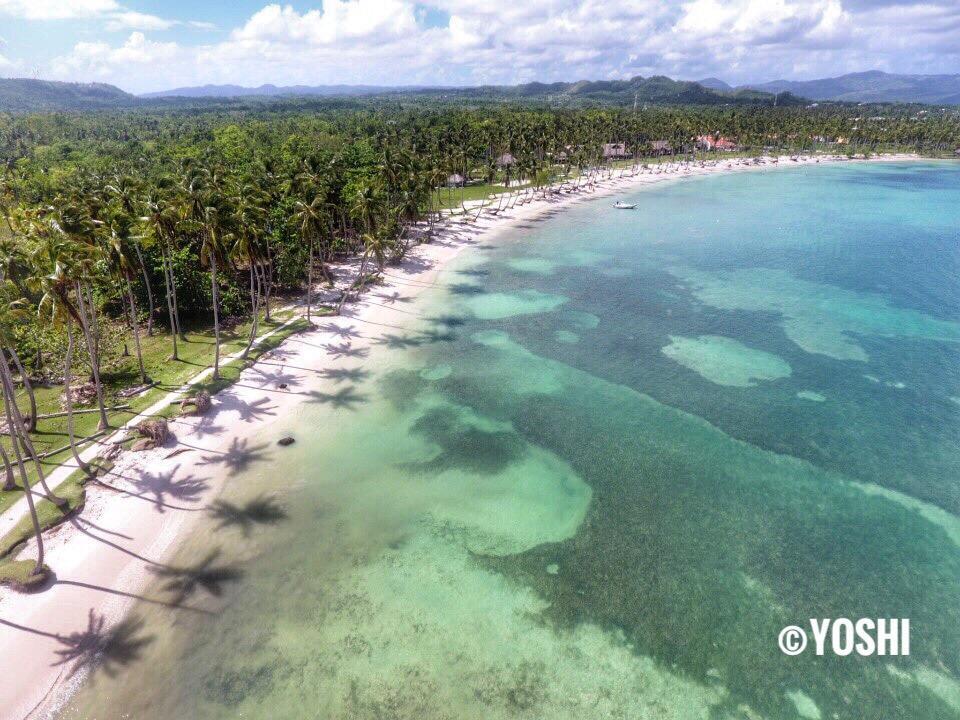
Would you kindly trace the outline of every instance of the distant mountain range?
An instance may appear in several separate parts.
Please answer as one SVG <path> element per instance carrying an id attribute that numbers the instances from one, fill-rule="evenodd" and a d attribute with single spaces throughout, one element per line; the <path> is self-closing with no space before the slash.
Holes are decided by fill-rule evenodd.
<path id="1" fill-rule="evenodd" d="M 643 103 L 680 104 L 758 103 L 773 100 L 772 94 L 748 90 L 727 89 L 719 92 L 694 82 L 673 80 L 662 76 L 646 78 L 637 76 L 629 80 L 617 81 L 590 81 L 546 83 L 534 82 L 520 85 L 465 87 L 410 86 L 392 87 L 354 85 L 288 86 L 263 85 L 253 88 L 231 85 L 210 85 L 180 88 L 143 95 L 144 98 L 215 98 L 298 96 L 425 96 L 435 98 L 496 101 L 521 100 L 561 103 L 629 104 L 636 100 Z"/>
<path id="2" fill-rule="evenodd" d="M 665 76 L 635 77 L 627 80 L 542 83 L 536 82 L 518 85 L 467 87 L 332 85 L 259 86 L 215 85 L 187 87 L 135 96 L 111 85 L 67 83 L 27 79 L 0 79 L 0 112 L 49 111 L 69 111 L 186 105 L 264 101 L 296 97 L 313 98 L 346 98 L 379 97 L 408 101 L 423 98 L 454 102 L 533 102 L 564 106 L 604 105 L 609 106 L 628 106 L 634 103 L 668 105 L 771 104 L 800 104 L 810 100 L 854 102 L 910 102 L 960 105 L 960 75 L 901 75 L 870 71 L 811 81 L 778 81 L 734 87 L 713 76 L 696 82 L 674 80 Z"/>
<path id="3" fill-rule="evenodd" d="M 634 103 L 668 105 L 773 104 L 774 94 L 748 89 L 713 90 L 695 82 L 674 80 L 663 76 L 637 77 L 628 80 L 543 83 L 536 82 L 509 86 L 449 87 L 409 86 L 395 87 L 354 85 L 288 86 L 263 85 L 251 88 L 234 85 L 210 85 L 181 88 L 136 97 L 110 85 L 87 85 L 23 79 L 0 79 L 0 111 L 84 110 L 101 108 L 166 107 L 185 105 L 266 101 L 297 97 L 306 98 L 347 98 L 374 97 L 410 101 L 426 98 L 441 102 L 481 103 L 528 102 L 567 106 L 628 106 Z M 804 101 L 784 93 L 777 100 L 782 104 Z"/>
<path id="4" fill-rule="evenodd" d="M 949 105 L 960 105 L 960 74 L 948 75 L 911 75 L 886 73 L 879 70 L 848 74 L 836 77 L 805 81 L 778 80 L 770 82 L 740 86 L 754 90 L 775 93 L 786 92 L 814 100 L 823 100 L 849 102 L 902 102 Z M 737 89 L 716 78 L 709 78 L 699 81 L 702 86 L 719 91 L 732 91 Z"/>
<path id="5" fill-rule="evenodd" d="M 218 98 L 304 96 L 350 96 L 373 95 L 392 92 L 414 91 L 424 89 L 420 86 L 402 86 L 398 87 L 355 85 L 328 85 L 310 86 L 304 85 L 280 86 L 266 84 L 255 87 L 247 87 L 236 85 L 218 85 L 208 84 L 200 86 L 182 87 L 169 90 L 142 94 L 142 98 L 186 97 L 191 98 Z"/>

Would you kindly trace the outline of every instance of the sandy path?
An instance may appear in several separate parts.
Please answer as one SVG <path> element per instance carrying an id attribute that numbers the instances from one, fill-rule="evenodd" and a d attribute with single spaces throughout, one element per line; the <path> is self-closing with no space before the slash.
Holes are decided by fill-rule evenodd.
<path id="1" fill-rule="evenodd" d="M 360 350 L 410 321 L 410 316 L 390 296 L 409 298 L 434 285 L 443 266 L 465 248 L 546 211 L 627 190 L 693 176 L 764 168 L 730 160 L 670 173 L 644 174 L 601 181 L 593 192 L 558 194 L 494 215 L 484 212 L 476 223 L 454 218 L 447 221 L 434 242 L 416 247 L 400 266 L 387 268 L 385 282 L 348 307 L 349 315 L 318 320 L 314 330 L 294 336 L 241 375 L 239 382 L 215 396 L 211 411 L 203 418 L 177 419 L 171 426 L 174 436 L 165 447 L 142 453 L 124 452 L 102 481 L 113 489 L 90 484 L 83 514 L 49 534 L 46 563 L 56 572 L 56 581 L 40 594 L 22 595 L 0 588 L 0 719 L 48 718 L 84 677 L 83 669 L 75 673 L 77 654 L 84 655 L 82 636 L 92 618 L 108 627 L 119 621 L 140 597 L 153 575 L 149 569 L 163 566 L 176 542 L 218 494 L 230 470 L 242 464 L 256 446 L 276 443 L 278 431 L 271 426 L 273 418 L 288 416 L 308 393 L 337 391 L 336 381 L 317 372 L 325 369 L 356 366 L 357 359 L 336 350 L 343 345 Z M 359 337 L 345 337 L 343 330 L 352 326 L 364 330 Z M 797 166 L 814 162 L 781 160 L 780 166 Z M 3 522 L 20 516 L 16 506 L 6 513 Z M 59 470 L 62 481 L 73 467 Z M 153 407 L 160 408 L 170 401 L 164 398 Z M 28 546 L 22 556 L 29 557 L 34 549 Z M 177 448 L 187 450 L 170 457 Z"/>

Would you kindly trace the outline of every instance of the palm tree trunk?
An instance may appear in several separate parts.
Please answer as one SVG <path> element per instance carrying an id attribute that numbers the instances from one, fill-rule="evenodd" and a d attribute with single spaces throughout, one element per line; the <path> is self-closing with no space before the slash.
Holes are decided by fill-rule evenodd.
<path id="1" fill-rule="evenodd" d="M 92 296 L 87 297 L 90 303 L 89 311 L 96 333 L 91 333 L 90 327 L 91 321 L 88 317 L 86 303 L 84 299 L 83 288 L 78 280 L 76 287 L 78 303 L 78 312 L 81 322 L 81 326 L 88 352 L 90 364 L 95 386 L 100 417 L 97 430 L 104 430 L 109 427 L 103 395 L 103 387 L 101 383 L 99 371 L 98 338 L 99 334 L 98 323 L 92 303 Z"/>
<path id="2" fill-rule="evenodd" d="M 68 340 L 64 363 L 64 380 L 68 437 L 71 452 L 78 467 L 89 474 L 89 466 L 81 459 L 76 446 L 74 423 L 73 404 L 70 384 L 72 375 L 72 360 L 74 348 L 74 338 L 72 328 L 72 320 L 68 317 L 66 324 L 67 340 Z"/>
<path id="3" fill-rule="evenodd" d="M 267 262 L 263 270 L 264 279 L 265 322 L 271 322 L 270 309 L 270 299 L 272 291 L 272 270 L 273 269 L 269 238 L 265 239 L 266 257 Z"/>
<path id="4" fill-rule="evenodd" d="M 10 414 L 8 421 L 12 439 L 18 435 L 26 453 L 33 462 L 41 485 L 48 499 L 60 508 L 67 506 L 68 501 L 58 496 L 48 487 L 42 465 L 32 443 L 24 421 L 16 403 L 11 401 L 7 405 L 7 410 Z M 11 370 L 4 353 L 0 351 L 0 374 L 7 396 L 13 398 L 13 384 Z M 21 459 L 21 474 L 24 479 L 24 487 L 27 488 L 26 471 Z M 17 458 L 21 457 L 18 450 Z"/>
<path id="5" fill-rule="evenodd" d="M 13 467 L 6 452 L 0 443 L 0 459 L 2 459 L 4 466 L 4 472 L 5 478 L 2 490 L 8 492 L 16 489 Z"/>
<path id="6" fill-rule="evenodd" d="M 270 283 L 268 279 L 269 269 L 269 261 L 260 265 L 258 270 L 256 270 L 264 301 L 265 322 L 270 322 Z"/>
<path id="7" fill-rule="evenodd" d="M 171 294 L 170 279 L 167 266 L 168 262 L 166 250 L 162 244 L 161 247 L 162 263 L 163 269 L 166 301 L 168 309 L 168 313 L 173 350 L 170 360 L 179 360 L 178 353 L 178 331 L 175 320 Z"/>
<path id="8" fill-rule="evenodd" d="M 34 530 L 38 551 L 38 556 L 35 568 L 32 574 L 39 574 L 43 571 L 44 559 L 44 550 L 42 533 L 31 487 L 15 429 L 14 421 L 11 415 L 11 407 L 14 403 L 4 402 L 7 425 L 10 432 L 11 443 L 20 471 L 21 481 L 27 501 Z M 4 360 L 4 367 L 0 367 L 0 378 L 7 397 L 12 393 L 12 382 L 8 384 L 8 369 Z"/>
<path id="9" fill-rule="evenodd" d="M 14 348 L 10 347 L 10 353 L 21 379 L 22 383 L 27 394 L 30 405 L 30 415 L 27 421 L 27 427 L 29 432 L 35 432 L 37 423 L 37 408 L 34 390 L 27 374 Z"/>
<path id="10" fill-rule="evenodd" d="M 140 338 L 140 333 L 136 310 L 135 302 L 128 273 L 124 273 L 131 323 L 133 330 L 141 384 L 146 384 L 151 381 L 146 374 L 143 362 Z"/>
<path id="11" fill-rule="evenodd" d="M 176 283 L 174 271 L 173 256 L 173 249 L 167 239 L 168 272 L 171 291 L 172 296 L 173 314 L 176 325 L 176 331 L 182 341 L 186 341 L 186 337 L 183 331 L 179 315 Z"/>
<path id="12" fill-rule="evenodd" d="M 252 311 L 252 323 L 247 345 L 241 357 L 245 360 L 248 356 L 250 350 L 257 335 L 259 315 L 259 289 L 257 288 L 258 282 L 255 285 L 255 278 L 254 263 L 252 258 L 249 269 L 249 275 L 250 291 Z"/>
<path id="13" fill-rule="evenodd" d="M 15 478 L 12 465 L 6 452 L 0 443 L 0 451 L 5 467 L 5 480 L 3 488 L 4 491 L 11 491 L 16 489 Z M 15 442 L 15 435 L 12 421 L 10 418 L 9 401 L 9 397 L 4 389 L 3 396 L 4 407 L 7 419 L 7 432 L 11 439 L 11 443 Z M 5 388 L 5 384 L 0 384 L 0 388 Z"/>
<path id="14" fill-rule="evenodd" d="M 309 247 L 308 275 L 307 290 L 307 318 L 308 324 L 311 320 L 312 288 L 313 284 L 312 280 L 313 274 L 314 248 L 314 241 L 312 235 L 311 237 Z"/>
<path id="15" fill-rule="evenodd" d="M 361 288 L 362 290 L 362 279 L 364 278 L 366 265 L 368 257 L 368 254 L 365 252 L 362 257 L 361 263 L 357 279 L 354 284 L 358 286 L 358 295 Z M 350 289 L 348 286 L 344 291 L 337 308 L 337 314 L 340 314 L 343 306 L 350 294 Z"/>
<path id="16" fill-rule="evenodd" d="M 148 301 L 147 335 L 152 337 L 153 331 L 153 318 L 155 311 L 152 289 L 144 259 L 138 242 L 134 242 L 134 245 L 144 280 Z"/>
<path id="17" fill-rule="evenodd" d="M 213 373 L 214 380 L 220 380 L 219 364 L 220 354 L 220 333 L 218 303 L 217 270 L 216 259 L 211 251 L 211 286 L 215 336 L 215 355 Z"/>

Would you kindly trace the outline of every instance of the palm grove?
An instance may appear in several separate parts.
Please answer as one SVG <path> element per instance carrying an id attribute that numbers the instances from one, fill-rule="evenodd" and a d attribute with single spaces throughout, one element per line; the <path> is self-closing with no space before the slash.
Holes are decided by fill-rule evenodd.
<path id="1" fill-rule="evenodd" d="M 405 107 L 360 103 L 305 108 L 293 102 L 271 106 L 174 111 L 0 116 L 0 374 L 6 435 L 0 443 L 4 492 L 17 493 L 38 483 L 41 493 L 26 492 L 39 555 L 30 572 L 43 572 L 43 544 L 34 494 L 60 507 L 66 502 L 49 487 L 35 441 L 38 419 L 36 386 L 55 386 L 62 403 L 70 456 L 86 472 L 75 424 L 78 403 L 87 401 L 101 431 L 109 427 L 112 398 L 104 374 L 118 354 L 132 357 L 136 385 L 150 385 L 142 348 L 145 339 L 165 336 L 171 361 L 179 361 L 188 327 L 212 327 L 214 379 L 220 374 L 222 324 L 249 317 L 242 354 L 245 358 L 258 334 L 260 318 L 269 323 L 279 298 L 301 293 L 308 321 L 314 309 L 314 287 L 331 282 L 330 263 L 359 254 L 359 271 L 324 311 L 336 312 L 390 261 L 402 257 L 412 242 L 425 240 L 444 209 L 458 208 L 470 219 L 461 188 L 441 190 L 451 176 L 482 185 L 520 183 L 531 194 L 555 181 L 603 171 L 603 143 L 623 142 L 640 159 L 656 140 L 678 154 L 693 152 L 693 138 L 704 133 L 728 134 L 754 154 L 784 148 L 808 150 L 843 137 L 858 152 L 897 147 L 937 153 L 952 152 L 959 138 L 956 114 L 886 108 L 884 116 L 866 120 L 861 108 L 657 108 L 640 112 L 612 109 L 559 110 L 533 107 Z M 78 384 L 91 388 L 90 397 L 80 397 Z"/>

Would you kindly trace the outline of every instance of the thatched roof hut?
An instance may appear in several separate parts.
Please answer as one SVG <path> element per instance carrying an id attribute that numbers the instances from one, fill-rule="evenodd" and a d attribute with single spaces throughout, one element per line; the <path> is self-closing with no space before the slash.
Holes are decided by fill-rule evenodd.
<path id="1" fill-rule="evenodd" d="M 608 159 L 623 158 L 630 156 L 625 143 L 621 142 L 615 143 L 605 143 L 603 146 L 603 157 Z"/>
<path id="2" fill-rule="evenodd" d="M 447 177 L 446 182 L 447 187 L 462 187 L 465 183 L 465 179 L 461 174 L 453 173 Z"/>

